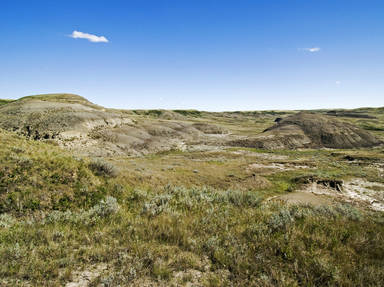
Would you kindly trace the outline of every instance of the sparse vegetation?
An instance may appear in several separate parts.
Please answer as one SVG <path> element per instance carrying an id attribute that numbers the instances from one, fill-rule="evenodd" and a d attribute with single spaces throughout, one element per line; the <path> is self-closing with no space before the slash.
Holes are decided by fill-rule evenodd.
<path id="1" fill-rule="evenodd" d="M 44 94 L 27 96 L 19 99 L 19 100 L 23 101 L 34 100 L 46 101 L 51 102 L 55 102 L 80 104 L 94 108 L 98 109 L 102 108 L 90 102 L 84 98 L 74 94 L 60 93 L 58 94 Z"/>
<path id="2" fill-rule="evenodd" d="M 383 286 L 384 222 L 383 212 L 372 210 L 369 204 L 357 200 L 345 202 L 343 183 L 352 178 L 363 178 L 368 182 L 367 189 L 377 194 L 377 202 L 381 202 L 384 153 L 382 147 L 376 148 L 338 150 L 332 149 L 268 150 L 235 146 L 227 147 L 216 141 L 203 141 L 195 136 L 196 130 L 217 139 L 221 137 L 220 131 L 227 131 L 235 137 L 257 134 L 272 124 L 277 115 L 284 117 L 293 112 L 250 112 L 214 113 L 191 111 L 172 112 L 184 117 L 182 121 L 163 119 L 164 113 L 155 111 L 126 113 L 135 120 L 125 126 L 108 124 L 115 131 L 127 129 L 126 135 L 131 135 L 138 127 L 145 127 L 144 137 L 135 143 L 142 148 L 151 144 L 153 136 L 171 141 L 188 127 L 187 133 L 195 143 L 183 149 L 175 145 L 173 149 L 159 149 L 149 155 L 86 157 L 60 148 L 57 143 L 19 136 L 12 132 L 0 130 L 0 286 L 63 286 L 88 273 L 89 286 L 223 286 Z M 318 197 L 318 204 L 289 202 L 282 199 L 311 184 L 316 184 L 333 190 L 338 197 Z M 90 138 L 109 146 L 116 143 L 103 126 Z M 382 119 L 382 112 L 368 109 L 364 113 L 376 118 L 378 126 Z M 65 97 L 42 96 L 43 101 L 57 100 L 65 102 Z M 383 138 L 382 130 L 375 130 L 375 136 Z M 358 123 L 361 118 L 347 118 Z M 66 144 L 74 143 L 68 138 Z"/>
<path id="3" fill-rule="evenodd" d="M 5 99 L 0 99 L 0 106 L 5 105 L 14 101 L 15 100 Z"/>
<path id="4" fill-rule="evenodd" d="M 374 131 L 384 131 L 384 126 L 382 124 L 375 122 L 377 123 L 368 122 L 366 122 L 361 124 L 361 127 L 367 130 Z"/>
<path id="5" fill-rule="evenodd" d="M 178 113 L 184 116 L 196 117 L 200 117 L 202 113 L 200 111 L 194 110 L 173 110 L 173 112 Z"/>
<path id="6" fill-rule="evenodd" d="M 56 209 L 59 210 L 66 210 L 71 208 L 84 207 L 84 208 L 92 206 L 101 200 L 107 192 L 105 180 L 95 176 L 89 168 L 86 160 L 77 158 L 55 146 L 43 143 L 27 140 L 19 137 L 11 133 L 0 130 L 0 154 L 1 158 L 0 165 L 0 213 L 8 212 L 18 214 L 23 214 L 27 212 Z M 97 172 L 109 176 L 114 175 L 114 169 L 109 165 L 105 163 L 89 163 L 89 165 L 97 167 Z"/>
<path id="7" fill-rule="evenodd" d="M 43 221 L 20 218 L 16 224 L 12 219 L 13 228 L 0 228 L 1 251 L 1 278 L 10 285 L 21 279 L 35 285 L 48 281 L 60 285 L 67 281 L 67 275 L 79 268 L 85 270 L 91 265 L 106 262 L 108 266 L 93 283 L 108 280 L 112 286 L 122 284 L 140 285 L 140 277 L 156 284 L 170 284 L 175 281 L 174 274 L 192 269 L 199 273 L 201 280 L 210 286 L 222 286 L 229 283 L 246 286 L 254 284 L 290 285 L 294 284 L 313 285 L 349 285 L 362 284 L 379 285 L 383 283 L 383 273 L 379 259 L 384 255 L 384 231 L 382 219 L 379 214 L 362 213 L 349 206 L 331 206 L 317 207 L 292 205 L 288 207 L 280 204 L 254 204 L 250 201 L 235 201 L 226 192 L 168 187 L 162 191 L 132 191 L 125 194 L 120 209 L 114 199 L 110 198 L 87 211 L 69 212 L 51 211 Z M 148 202 L 154 206 L 167 206 L 160 212 L 142 212 Z M 187 276 L 180 281 L 195 280 Z"/>

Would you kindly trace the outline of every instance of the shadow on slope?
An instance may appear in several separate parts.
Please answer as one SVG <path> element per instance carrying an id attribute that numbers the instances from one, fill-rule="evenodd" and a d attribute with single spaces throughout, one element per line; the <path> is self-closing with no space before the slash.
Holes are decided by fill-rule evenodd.
<path id="1" fill-rule="evenodd" d="M 334 118 L 329 116 L 302 112 L 297 114 L 289 116 L 283 119 L 278 119 L 274 125 L 268 128 L 262 133 L 257 136 L 252 138 L 243 139 L 230 143 L 233 145 L 238 145 L 248 147 L 271 149 L 285 149 L 308 148 L 331 148 L 344 149 L 355 148 L 374 147 L 383 143 L 367 131 L 348 123 L 339 121 Z"/>

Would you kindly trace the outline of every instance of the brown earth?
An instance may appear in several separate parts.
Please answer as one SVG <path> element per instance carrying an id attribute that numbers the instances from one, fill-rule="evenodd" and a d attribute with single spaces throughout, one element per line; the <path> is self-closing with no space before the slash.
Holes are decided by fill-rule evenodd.
<path id="1" fill-rule="evenodd" d="M 191 110 L 176 110 L 172 111 L 160 110 L 127 110 L 107 109 L 92 103 L 78 95 L 68 94 L 49 94 L 25 97 L 14 101 L 6 101 L 0 108 L 0 128 L 15 132 L 35 140 L 51 140 L 61 146 L 81 154 L 94 156 L 137 155 L 173 150 L 201 150 L 220 149 L 226 146 L 252 147 L 266 149 L 331 148 L 350 148 L 371 147 L 381 144 L 381 141 L 367 131 L 350 124 L 336 120 L 334 117 L 319 114 L 303 113 L 293 114 L 275 121 L 275 125 L 260 133 L 259 126 L 266 126 L 268 118 L 274 116 L 267 113 L 210 113 Z M 248 129 L 252 122 L 255 129 Z"/>
<path id="2" fill-rule="evenodd" d="M 26 97 L 0 106 L 0 128 L 13 131 L 35 140 L 52 140 L 62 146 L 81 154 L 96 156 L 127 155 L 136 155 L 166 151 L 174 149 L 182 149 L 189 145 L 202 144 L 221 145 L 223 141 L 222 136 L 226 131 L 214 124 L 198 123 L 185 120 L 184 116 L 176 112 L 170 111 L 128 111 L 112 109 L 108 109 L 98 106 L 79 96 L 70 94 L 50 94 Z"/>
<path id="3" fill-rule="evenodd" d="M 301 112 L 297 114 L 289 116 L 283 119 L 279 119 L 274 125 L 268 128 L 262 133 L 254 137 L 246 138 L 232 142 L 232 145 L 238 145 L 248 147 L 271 149 L 286 149 L 309 148 L 335 148 L 339 149 L 362 148 L 373 147 L 382 144 L 380 140 L 367 131 L 348 123 L 337 120 L 333 117 L 319 114 Z"/>

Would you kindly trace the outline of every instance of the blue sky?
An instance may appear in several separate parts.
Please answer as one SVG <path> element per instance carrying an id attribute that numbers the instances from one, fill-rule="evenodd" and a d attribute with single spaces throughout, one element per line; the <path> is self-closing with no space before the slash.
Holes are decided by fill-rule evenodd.
<path id="1" fill-rule="evenodd" d="M 305 1 L 285 0 L 190 0 L 80 1 L 40 1 L 0 0 L 0 98 L 17 98 L 32 94 L 62 92 L 79 94 L 100 105 L 119 108 L 189 108 L 214 111 L 229 110 L 344 108 L 367 106 L 384 106 L 384 1 L 366 0 L 309 0 Z M 91 38 L 102 42 L 92 42 L 85 38 L 72 38 L 74 31 L 105 38 Z"/>

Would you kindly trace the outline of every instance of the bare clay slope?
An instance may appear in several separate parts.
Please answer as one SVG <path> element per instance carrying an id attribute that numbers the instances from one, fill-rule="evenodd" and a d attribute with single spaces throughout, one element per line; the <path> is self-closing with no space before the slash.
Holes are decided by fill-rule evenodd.
<path id="1" fill-rule="evenodd" d="M 48 94 L 46 95 L 41 95 L 25 97 L 3 106 L 0 109 L 0 127 L 9 130 L 16 131 L 21 134 L 36 139 L 60 139 L 62 140 L 83 135 L 93 128 L 102 125 L 113 125 L 127 122 L 131 122 L 131 120 L 116 112 L 111 111 L 107 111 L 101 107 L 96 105 L 77 95 L 67 94 Z"/>
<path id="2" fill-rule="evenodd" d="M 146 117 L 130 111 L 107 109 L 96 105 L 77 95 L 69 94 L 49 94 L 25 97 L 10 103 L 0 106 L 0 128 L 16 132 L 35 140 L 54 140 L 60 145 L 81 154 L 96 156 L 121 155 L 136 155 L 169 150 L 182 147 L 187 144 L 215 140 L 214 134 L 221 133 L 221 130 L 206 124 L 197 124 L 193 122 L 182 120 L 182 116 L 177 114 L 173 115 L 171 111 L 167 111 L 167 119 Z"/>
<path id="3" fill-rule="evenodd" d="M 317 148 L 333 148 L 342 149 L 374 147 L 383 143 L 371 133 L 349 123 L 342 122 L 332 117 L 318 114 L 302 112 L 279 120 L 272 126 L 268 128 L 262 133 L 255 137 L 241 140 L 235 142 L 232 144 L 258 148 L 275 149 Z"/>
<path id="4" fill-rule="evenodd" d="M 340 121 L 335 116 L 329 116 L 318 113 L 308 113 L 302 112 L 287 116 L 276 123 L 262 132 L 275 115 L 268 115 L 258 112 L 249 114 L 239 113 L 211 113 L 179 110 L 173 111 L 156 110 L 148 111 L 107 109 L 92 103 L 78 95 L 68 94 L 49 94 L 25 97 L 15 101 L 8 101 L 0 107 L 0 128 L 16 132 L 35 140 L 53 140 L 61 146 L 81 154 L 94 156 L 139 155 L 171 150 L 198 149 L 219 149 L 229 145 L 261 148 L 267 149 L 325 148 L 350 148 L 371 147 L 381 144 L 381 141 L 367 131 L 351 124 Z"/>

